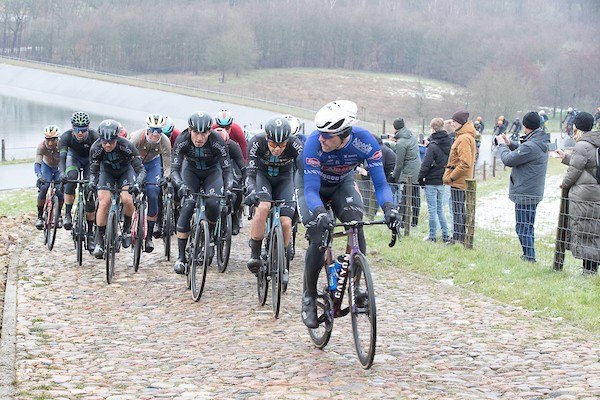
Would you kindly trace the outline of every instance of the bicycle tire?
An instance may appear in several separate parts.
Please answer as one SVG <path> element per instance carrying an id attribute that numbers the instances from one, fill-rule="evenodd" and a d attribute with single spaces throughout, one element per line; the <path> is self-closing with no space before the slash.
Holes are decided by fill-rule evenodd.
<path id="1" fill-rule="evenodd" d="M 292 230 L 291 247 L 291 254 L 288 254 L 287 250 L 286 252 L 286 258 L 285 256 L 286 265 L 285 267 L 287 271 L 288 275 L 288 279 L 289 281 L 290 271 L 291 261 L 292 261 L 295 254 L 295 252 L 296 246 L 295 248 L 297 229 L 297 225 L 294 225 L 294 229 Z M 283 282 L 282 280 L 282 293 L 286 293 L 287 291 L 288 283 L 290 282 Z"/>
<path id="2" fill-rule="evenodd" d="M 112 282 L 114 275 L 115 260 L 116 254 L 117 228 L 117 217 L 114 211 L 110 211 L 109 216 L 107 222 L 105 234 L 105 249 L 106 271 L 106 278 L 108 285 Z"/>
<path id="3" fill-rule="evenodd" d="M 75 244 L 77 256 L 77 263 L 81 267 L 83 259 L 84 237 L 85 228 L 84 223 L 84 211 L 83 206 L 79 200 L 78 201 L 75 212 L 75 216 L 76 220 L 74 226 L 74 234 Z"/>
<path id="4" fill-rule="evenodd" d="M 282 230 L 281 226 L 276 226 L 270 241 L 269 262 L 269 270 L 271 278 L 271 291 L 273 315 L 277 319 L 280 311 L 282 288 L 283 270 L 285 266 L 284 260 L 285 256 Z"/>
<path id="5" fill-rule="evenodd" d="M 52 208 L 50 200 L 47 200 L 44 206 L 43 217 L 44 224 L 43 229 L 44 246 L 47 246 L 49 238 L 50 232 L 50 227 L 49 216 L 51 211 L 50 209 Z"/>
<path id="6" fill-rule="evenodd" d="M 174 232 L 174 211 L 173 207 L 174 207 L 172 199 L 167 199 L 164 205 L 163 214 L 163 235 L 164 253 L 167 261 L 171 261 L 171 242 L 172 236 Z"/>
<path id="7" fill-rule="evenodd" d="M 221 219 L 218 233 L 219 232 L 218 236 L 216 240 L 217 244 L 216 248 L 217 252 L 217 256 L 218 272 L 224 273 L 227 269 L 230 256 L 231 249 L 232 229 L 232 215 L 227 213 L 221 216 Z"/>
<path id="8" fill-rule="evenodd" d="M 59 201 L 57 196 L 53 195 L 51 203 L 52 203 L 52 209 L 50 215 L 51 220 L 50 227 L 49 237 L 47 245 L 49 251 L 52 251 L 55 243 L 58 224 L 60 213 Z"/>
<path id="9" fill-rule="evenodd" d="M 308 328 L 311 339 L 317 348 L 322 349 L 327 345 L 331 337 L 334 319 L 333 314 L 333 300 L 328 285 L 327 267 L 322 269 L 317 282 L 317 288 L 322 286 L 322 290 L 317 290 L 317 297 L 316 301 L 317 309 L 317 314 L 319 325 L 317 328 Z"/>
<path id="10" fill-rule="evenodd" d="M 132 234 L 133 246 L 133 264 L 134 272 L 138 272 L 143 244 L 144 236 L 145 204 L 142 202 L 134 214 L 132 224 L 133 230 Z"/>
<path id="11" fill-rule="evenodd" d="M 357 355 L 363 368 L 368 369 L 372 366 L 376 349 L 376 308 L 374 287 L 370 270 L 367 259 L 363 254 L 356 253 L 349 267 L 349 274 L 348 295 L 352 324 L 353 337 Z"/>
<path id="12" fill-rule="evenodd" d="M 265 260 L 261 254 L 261 265 L 257 274 L 257 284 L 258 300 L 260 305 L 263 306 L 266 304 L 267 295 L 269 284 L 268 278 L 269 274 L 268 270 L 269 268 L 268 264 L 268 260 Z"/>
<path id="13" fill-rule="evenodd" d="M 210 243 L 208 222 L 203 219 L 199 221 L 193 240 L 193 245 L 191 255 L 191 261 L 190 274 L 192 298 L 196 303 L 200 299 L 204 289 L 209 259 L 208 255 Z"/>

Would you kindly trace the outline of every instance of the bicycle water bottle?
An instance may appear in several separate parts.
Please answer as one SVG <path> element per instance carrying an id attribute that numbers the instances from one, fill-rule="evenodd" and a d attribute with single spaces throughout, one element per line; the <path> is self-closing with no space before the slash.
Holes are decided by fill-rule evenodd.
<path id="1" fill-rule="evenodd" d="M 336 267 L 337 259 L 336 262 L 329 265 L 328 270 L 329 268 L 329 287 L 332 292 L 336 290 L 337 289 L 337 285 L 338 275 Z"/>

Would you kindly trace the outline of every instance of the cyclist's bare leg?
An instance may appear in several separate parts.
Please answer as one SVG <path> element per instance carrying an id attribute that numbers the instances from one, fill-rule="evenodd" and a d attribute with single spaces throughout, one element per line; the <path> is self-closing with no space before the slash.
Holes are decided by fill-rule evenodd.
<path id="1" fill-rule="evenodd" d="M 292 227 L 292 218 L 285 216 L 281 216 L 280 218 L 280 222 L 282 227 L 282 231 L 284 240 L 284 246 L 286 249 L 291 239 Z"/>

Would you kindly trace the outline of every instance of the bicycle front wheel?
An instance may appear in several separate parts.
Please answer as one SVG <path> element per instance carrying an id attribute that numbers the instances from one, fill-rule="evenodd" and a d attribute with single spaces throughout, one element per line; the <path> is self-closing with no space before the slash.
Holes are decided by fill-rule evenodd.
<path id="1" fill-rule="evenodd" d="M 174 207 L 173 200 L 169 198 L 165 202 L 163 212 L 163 234 L 164 254 L 169 262 L 171 258 L 171 238 L 174 232 L 175 223 L 174 218 Z"/>
<path id="2" fill-rule="evenodd" d="M 73 231 L 77 256 L 77 262 L 80 267 L 83 259 L 84 237 L 85 228 L 84 221 L 85 221 L 83 205 L 78 202 L 75 212 L 75 221 Z"/>
<path id="3" fill-rule="evenodd" d="M 144 231 L 145 209 L 145 204 L 142 202 L 134 214 L 132 224 L 133 230 L 132 234 L 133 244 L 133 267 L 135 272 L 138 272 L 142 249 L 144 238 Z"/>
<path id="4" fill-rule="evenodd" d="M 311 339 L 317 348 L 323 349 L 328 343 L 331 337 L 334 319 L 333 314 L 333 300 L 328 285 L 327 267 L 323 267 L 320 273 L 317 284 L 317 288 L 321 287 L 323 289 L 317 291 L 317 297 L 316 301 L 317 309 L 317 314 L 319 325 L 317 328 L 308 328 Z"/>
<path id="5" fill-rule="evenodd" d="M 274 231 L 270 241 L 269 258 L 269 270 L 271 277 L 271 289 L 273 314 L 275 318 L 278 318 L 281 300 L 283 271 L 285 266 L 284 260 L 285 260 L 283 237 L 281 226 L 277 226 Z"/>
<path id="6" fill-rule="evenodd" d="M 263 306 L 266 304 L 267 295 L 269 283 L 269 260 L 265 261 L 261 254 L 261 265 L 257 275 L 257 284 L 258 300 L 260 305 Z"/>
<path id="7" fill-rule="evenodd" d="M 232 214 L 226 214 L 221 216 L 220 226 L 219 228 L 217 242 L 217 253 L 218 271 L 222 273 L 227 269 L 228 263 L 230 256 L 231 247 L 232 229 Z"/>
<path id="8" fill-rule="evenodd" d="M 198 302 L 203 292 L 209 261 L 209 249 L 210 243 L 208 222 L 202 218 L 199 222 L 193 238 L 193 242 L 191 256 L 190 276 L 192 297 L 194 301 Z"/>
<path id="9" fill-rule="evenodd" d="M 109 285 L 112 281 L 114 274 L 115 260 L 117 248 L 116 249 L 117 235 L 117 217 L 115 212 L 111 211 L 108 218 L 107 223 L 104 242 L 105 242 L 106 277 L 107 281 Z"/>
<path id="10" fill-rule="evenodd" d="M 366 369 L 370 368 L 374 360 L 376 345 L 376 313 L 375 294 L 373 282 L 369 266 L 366 257 L 358 252 L 354 257 L 349 267 L 349 271 L 350 281 L 348 287 L 348 296 L 351 316 L 354 341 L 358 358 L 363 367 Z"/>
<path id="11" fill-rule="evenodd" d="M 49 233 L 47 245 L 48 248 L 51 252 L 55 243 L 56 235 L 60 214 L 59 202 L 57 196 L 52 196 L 52 208 L 50 214 L 49 212 L 50 222 Z"/>

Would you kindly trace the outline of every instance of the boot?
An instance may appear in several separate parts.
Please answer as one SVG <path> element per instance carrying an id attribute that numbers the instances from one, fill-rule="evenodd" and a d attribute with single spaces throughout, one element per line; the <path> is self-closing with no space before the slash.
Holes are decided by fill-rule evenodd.
<path id="1" fill-rule="evenodd" d="M 258 240 L 250 239 L 249 244 L 251 251 L 250 259 L 247 263 L 247 268 L 255 275 L 257 275 L 262 263 L 260 256 L 261 254 L 262 240 Z"/>
<path id="2" fill-rule="evenodd" d="M 144 251 L 148 253 L 151 253 L 154 249 L 154 245 L 152 241 L 152 235 L 149 233 L 153 232 L 153 230 L 155 225 L 155 221 L 147 221 L 147 233 L 144 246 Z"/>
<path id="3" fill-rule="evenodd" d="M 319 324 L 317 316 L 316 303 L 316 299 L 314 295 L 309 295 L 306 291 L 303 296 L 302 307 L 302 320 L 305 325 L 309 328 L 313 329 L 318 328 Z"/>

